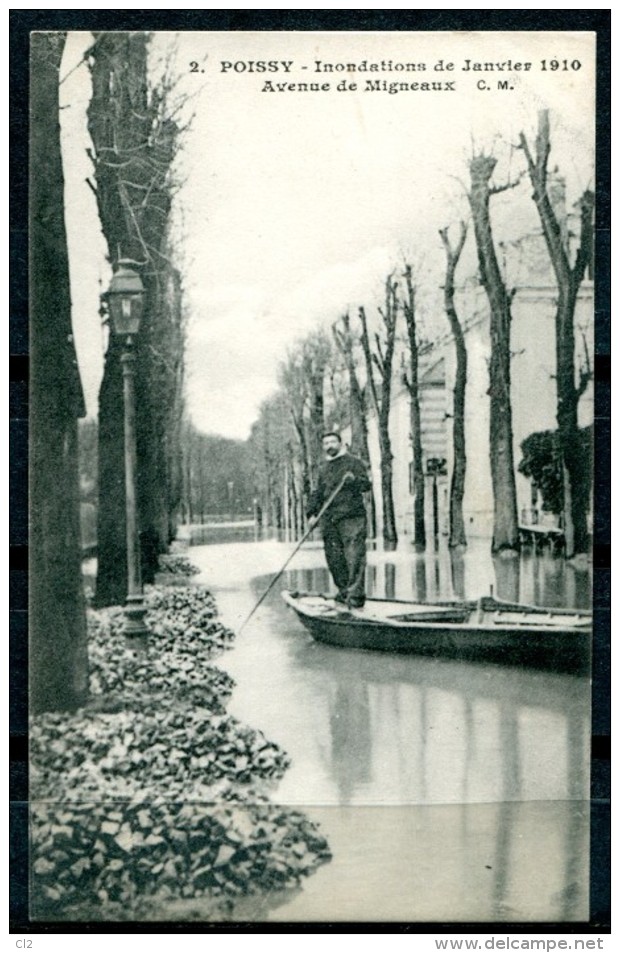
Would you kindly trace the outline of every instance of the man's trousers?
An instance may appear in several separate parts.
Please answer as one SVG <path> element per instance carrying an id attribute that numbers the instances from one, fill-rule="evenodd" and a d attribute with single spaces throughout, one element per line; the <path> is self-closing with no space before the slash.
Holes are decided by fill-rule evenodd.
<path id="1" fill-rule="evenodd" d="M 346 600 L 363 601 L 365 597 L 366 541 L 366 516 L 356 516 L 342 519 L 334 523 L 326 521 L 323 526 L 323 535 L 325 554 L 329 570 L 341 597 Z"/>

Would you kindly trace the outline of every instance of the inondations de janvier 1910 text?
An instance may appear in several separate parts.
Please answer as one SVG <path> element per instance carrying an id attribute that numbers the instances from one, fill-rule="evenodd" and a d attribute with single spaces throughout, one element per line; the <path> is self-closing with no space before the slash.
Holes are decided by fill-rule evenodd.
<path id="1" fill-rule="evenodd" d="M 580 59 L 555 58 L 532 61 L 512 59 L 490 61 L 467 58 L 457 62 L 440 58 L 431 62 L 415 62 L 387 59 L 331 62 L 315 60 L 310 64 L 292 59 L 219 60 L 218 72 L 233 77 L 252 75 L 260 78 L 260 91 L 270 93 L 305 92 L 386 92 L 391 95 L 400 92 L 456 92 L 460 81 L 456 77 L 462 74 L 466 82 L 461 84 L 461 88 L 473 88 L 484 90 L 495 89 L 508 91 L 513 90 L 520 74 L 540 72 L 544 73 L 575 74 L 583 67 Z M 189 63 L 191 73 L 206 73 L 205 69 L 197 60 Z M 292 76 L 303 74 L 303 78 L 292 80 Z M 403 74 L 409 77 L 403 81 Z"/>

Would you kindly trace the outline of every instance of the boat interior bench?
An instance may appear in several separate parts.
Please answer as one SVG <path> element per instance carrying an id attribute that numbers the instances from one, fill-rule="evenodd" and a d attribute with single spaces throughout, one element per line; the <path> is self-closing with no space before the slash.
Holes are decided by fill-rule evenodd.
<path id="1" fill-rule="evenodd" d="M 458 624 L 467 622 L 472 611 L 468 608 L 463 609 L 449 609 L 431 610 L 400 614 L 393 614 L 389 616 L 390 621 L 403 622 L 432 622 Z"/>

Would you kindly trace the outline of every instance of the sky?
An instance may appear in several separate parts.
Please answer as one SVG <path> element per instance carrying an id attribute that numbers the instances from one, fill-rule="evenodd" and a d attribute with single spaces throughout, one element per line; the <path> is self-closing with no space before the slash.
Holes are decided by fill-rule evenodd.
<path id="1" fill-rule="evenodd" d="M 244 440 L 261 404 L 277 387 L 277 366 L 297 339 L 320 325 L 328 328 L 347 308 L 354 314 L 361 303 L 374 313 L 387 272 L 411 260 L 431 299 L 440 287 L 443 253 L 437 230 L 467 214 L 463 184 L 473 146 L 498 156 L 497 177 L 516 176 L 523 165 L 522 155 L 510 149 L 522 128 L 533 137 L 539 108 L 551 109 L 553 148 L 550 165 L 558 164 L 573 199 L 592 181 L 594 113 L 594 35 L 569 33 L 208 33 L 156 34 L 152 59 L 174 46 L 174 69 L 181 93 L 189 93 L 194 117 L 177 164 L 182 183 L 176 200 L 175 225 L 189 317 L 187 352 L 187 403 L 193 422 L 202 430 Z M 78 64 L 92 37 L 71 33 L 64 55 L 61 89 L 61 116 L 67 221 L 76 345 L 89 413 L 95 416 L 105 345 L 98 314 L 98 296 L 110 277 L 93 194 L 85 181 L 91 173 L 85 112 L 90 94 L 88 69 Z M 454 90 L 366 90 L 367 81 L 454 84 Z M 498 237 L 509 237 L 524 224 L 501 218 L 502 199 L 498 197 Z M 279 90 L 276 84 L 329 83 L 327 91 Z M 476 63 L 504 64 L 504 70 L 473 70 Z M 533 203 L 523 214 L 535 226 Z M 277 66 L 257 72 L 258 62 Z M 498 90 L 500 80 L 513 88 Z"/>

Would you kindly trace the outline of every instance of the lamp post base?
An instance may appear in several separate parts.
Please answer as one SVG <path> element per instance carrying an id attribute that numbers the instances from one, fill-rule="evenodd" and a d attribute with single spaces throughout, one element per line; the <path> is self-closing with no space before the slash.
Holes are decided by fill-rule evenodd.
<path id="1" fill-rule="evenodd" d="M 147 638 L 149 631 L 144 621 L 144 619 L 147 609 L 144 604 L 144 600 L 141 594 L 127 595 L 124 611 L 125 618 L 124 631 L 125 636 L 129 639 L 134 639 Z"/>

